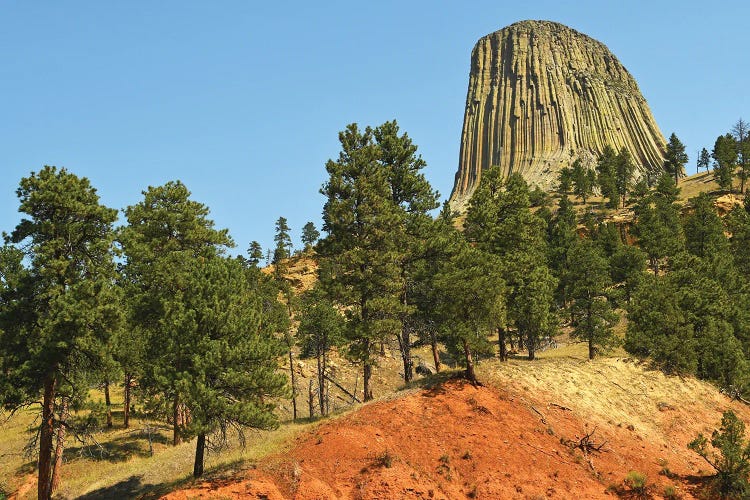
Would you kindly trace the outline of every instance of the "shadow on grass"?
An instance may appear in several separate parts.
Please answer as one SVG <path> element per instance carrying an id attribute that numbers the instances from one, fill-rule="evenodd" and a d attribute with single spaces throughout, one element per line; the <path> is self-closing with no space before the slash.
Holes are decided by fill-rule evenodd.
<path id="1" fill-rule="evenodd" d="M 133 456 L 146 457 L 150 456 L 147 436 L 141 432 L 131 432 L 133 433 L 100 443 L 94 443 L 83 446 L 69 447 L 65 449 L 65 458 L 70 459 L 80 456 L 84 456 L 95 461 L 108 461 L 113 463 L 126 461 Z M 151 436 L 152 443 L 165 444 L 172 442 L 169 438 L 158 432 L 154 432 Z"/>
<path id="2" fill-rule="evenodd" d="M 143 485 L 141 476 L 132 476 L 127 479 L 106 487 L 104 487 L 78 497 L 79 499 L 92 500 L 129 498 L 137 498 L 154 485 Z"/>

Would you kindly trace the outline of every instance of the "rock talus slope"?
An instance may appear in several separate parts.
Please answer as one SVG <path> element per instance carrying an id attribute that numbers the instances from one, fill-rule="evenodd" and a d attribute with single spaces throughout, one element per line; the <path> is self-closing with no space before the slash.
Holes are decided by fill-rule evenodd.
<path id="1" fill-rule="evenodd" d="M 492 165 L 499 165 L 506 176 L 518 171 L 532 184 L 548 189 L 554 186 L 559 169 L 580 158 L 590 166 L 607 144 L 618 150 L 627 147 L 636 162 L 639 176 L 649 170 L 661 168 L 665 141 L 633 77 L 604 44 L 561 24 L 545 21 L 521 21 L 481 38 L 473 49 L 461 143 L 459 166 L 451 198 L 452 208 L 462 210 L 481 179 L 481 171 Z"/>

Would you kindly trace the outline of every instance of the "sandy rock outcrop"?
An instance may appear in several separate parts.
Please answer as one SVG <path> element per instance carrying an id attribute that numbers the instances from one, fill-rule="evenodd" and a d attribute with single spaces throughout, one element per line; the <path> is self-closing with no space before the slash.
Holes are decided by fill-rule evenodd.
<path id="1" fill-rule="evenodd" d="M 473 48 L 460 152 L 459 167 L 450 201 L 453 209 L 462 210 L 479 182 L 482 171 L 492 165 L 499 165 L 506 175 L 518 171 L 531 183 L 546 189 L 553 188 L 560 168 L 570 165 L 577 157 L 590 165 L 607 144 L 616 149 L 627 148 L 636 162 L 639 175 L 662 166 L 665 141 L 634 79 L 605 45 L 564 25 L 547 21 L 521 21 L 481 38 Z"/>

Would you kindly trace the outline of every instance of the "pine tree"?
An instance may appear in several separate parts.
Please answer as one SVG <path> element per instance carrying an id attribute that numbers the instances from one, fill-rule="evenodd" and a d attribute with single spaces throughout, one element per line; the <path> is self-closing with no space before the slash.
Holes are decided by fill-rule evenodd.
<path id="1" fill-rule="evenodd" d="M 740 180 L 740 193 L 745 193 L 745 182 L 750 176 L 750 125 L 741 118 L 732 128 L 732 134 L 736 142 L 737 152 L 737 175 Z"/>
<path id="2" fill-rule="evenodd" d="M 245 427 L 265 429 L 273 428 L 277 423 L 274 399 L 284 395 L 286 387 L 285 376 L 279 372 L 278 360 L 284 353 L 285 348 L 273 330 L 264 327 L 261 319 L 263 302 L 274 297 L 265 297 L 258 293 L 252 274 L 236 260 L 217 256 L 205 259 L 189 270 L 186 276 L 187 287 L 182 295 L 183 307 L 167 309 L 164 319 L 180 337 L 180 352 L 183 364 L 180 372 L 176 373 L 183 396 L 183 403 L 191 417 L 182 430 L 185 436 L 197 436 L 193 476 L 198 477 L 203 474 L 204 453 L 208 436 L 218 431 L 220 443 L 225 441 L 228 428 L 233 428 L 242 433 Z"/>
<path id="3" fill-rule="evenodd" d="M 597 246 L 591 240 L 580 240 L 572 247 L 568 256 L 568 267 L 570 271 L 570 294 L 572 301 L 572 309 L 576 320 L 572 336 L 584 340 L 588 343 L 589 359 L 593 359 L 598 352 L 606 351 L 618 343 L 612 328 L 617 323 L 618 317 L 613 311 L 607 296 L 607 290 L 611 285 L 608 262 Z"/>
<path id="4" fill-rule="evenodd" d="M 685 147 L 677 137 L 675 133 L 672 133 L 669 138 L 666 147 L 664 169 L 666 172 L 673 176 L 675 185 L 677 184 L 680 178 L 685 176 L 684 165 L 688 162 L 688 157 L 685 151 Z"/>
<path id="5" fill-rule="evenodd" d="M 550 267 L 558 281 L 556 296 L 560 306 L 566 307 L 568 299 L 567 294 L 568 290 L 567 271 L 567 256 L 570 248 L 577 239 L 577 224 L 576 215 L 571 203 L 565 195 L 559 199 L 558 209 L 549 227 L 548 234 L 549 261 Z"/>
<path id="6" fill-rule="evenodd" d="M 728 246 L 728 241 L 724 234 L 724 227 L 708 194 L 704 192 L 697 197 L 690 200 L 692 210 L 686 219 L 684 225 L 686 248 L 690 253 L 702 258 L 712 256 L 715 252 L 724 251 Z"/>
<path id="7" fill-rule="evenodd" d="M 570 167 L 564 167 L 560 169 L 558 176 L 558 191 L 561 195 L 565 196 L 571 191 L 572 185 L 572 171 Z"/>
<path id="8" fill-rule="evenodd" d="M 427 243 L 432 227 L 429 212 L 439 206 L 438 200 L 439 196 L 432 188 L 422 172 L 427 163 L 417 154 L 417 147 L 406 133 L 400 134 L 398 125 L 395 120 L 383 124 L 375 128 L 373 133 L 379 152 L 379 162 L 387 174 L 392 203 L 395 207 L 401 221 L 398 234 L 392 236 L 397 239 L 399 264 L 402 289 L 400 299 L 402 306 L 401 331 L 397 338 L 404 368 L 404 380 L 408 383 L 413 379 L 413 361 L 411 353 L 412 335 L 416 305 L 411 293 L 420 262 L 427 257 Z"/>
<path id="9" fill-rule="evenodd" d="M 617 208 L 619 196 L 617 173 L 618 159 L 617 154 L 611 146 L 607 145 L 599 157 L 596 165 L 597 177 L 597 182 L 601 190 L 602 195 L 609 200 L 608 205 L 612 208 Z"/>
<path id="10" fill-rule="evenodd" d="M 732 192 L 732 181 L 737 162 L 737 146 L 734 138 L 730 133 L 717 138 L 715 142 L 712 154 L 714 161 L 714 178 L 719 185 L 720 189 Z"/>
<path id="11" fill-rule="evenodd" d="M 217 230 L 208 216 L 209 210 L 206 206 L 190 199 L 190 191 L 180 181 L 171 181 L 162 186 L 149 188 L 143 192 L 144 200 L 124 210 L 129 225 L 122 229 L 120 240 L 127 259 L 123 269 L 124 279 L 130 284 L 128 290 L 132 303 L 131 317 L 134 325 L 142 329 L 146 340 L 144 362 L 151 368 L 145 371 L 139 383 L 147 400 L 160 416 L 170 415 L 173 428 L 173 444 L 179 444 L 186 427 L 182 417 L 186 394 L 182 382 L 190 374 L 191 362 L 185 355 L 181 332 L 166 319 L 167 315 L 190 314 L 186 309 L 186 295 L 190 293 L 190 282 L 193 270 L 200 267 L 206 260 L 220 255 L 233 244 L 226 230 Z"/>
<path id="12" fill-rule="evenodd" d="M 300 321 L 297 334 L 300 340 L 303 356 L 315 358 L 317 367 L 318 396 L 319 410 L 322 416 L 327 415 L 329 406 L 326 379 L 328 375 L 328 356 L 331 349 L 343 344 L 344 317 L 337 311 L 332 303 L 327 299 L 319 288 L 314 288 L 308 292 L 303 300 L 303 306 L 300 317 Z"/>
<path id="13" fill-rule="evenodd" d="M 659 264 L 662 259 L 676 255 L 684 246 L 684 237 L 679 218 L 679 211 L 674 202 L 677 197 L 678 190 L 669 174 L 664 174 L 659 181 L 656 191 L 639 203 L 635 210 L 637 216 L 634 232 L 638 239 L 639 245 L 648 255 L 653 273 L 658 274 Z"/>
<path id="14" fill-rule="evenodd" d="M 619 195 L 621 206 L 624 206 L 626 202 L 626 198 L 632 184 L 632 180 L 635 170 L 635 166 L 632 157 L 627 149 L 623 148 L 616 156 L 614 162 L 615 166 L 614 171 L 616 192 Z"/>
<path id="15" fill-rule="evenodd" d="M 253 266 L 258 266 L 260 262 L 263 257 L 263 252 L 260 243 L 256 241 L 252 241 L 249 245 L 247 251 L 249 264 Z"/>
<path id="16" fill-rule="evenodd" d="M 645 277 L 646 263 L 646 255 L 641 249 L 635 246 L 627 245 L 620 245 L 615 252 L 610 258 L 610 271 L 611 277 L 614 283 L 621 283 L 625 294 L 625 301 L 629 304 L 633 295 L 642 283 Z"/>
<path id="17" fill-rule="evenodd" d="M 277 275 L 283 275 L 286 269 L 286 260 L 290 258 L 292 245 L 291 238 L 289 234 L 290 229 L 287 222 L 287 219 L 283 217 L 279 217 L 275 224 L 275 233 L 274 240 L 276 244 L 273 254 L 272 264 L 274 264 Z"/>
<path id="18" fill-rule="evenodd" d="M 697 159 L 696 168 L 699 172 L 701 168 L 705 169 L 707 173 L 710 166 L 710 154 L 706 148 L 702 148 Z"/>
<path id="19" fill-rule="evenodd" d="M 119 298 L 113 285 L 116 271 L 113 261 L 113 224 L 117 217 L 117 212 L 100 204 L 98 195 L 87 179 L 78 177 L 64 169 L 46 166 L 42 170 L 22 179 L 17 194 L 20 201 L 19 211 L 26 215 L 8 238 L 24 250 L 24 260 L 20 260 L 21 252 L 5 248 L 3 255 L 3 300 L 0 315 L 0 370 L 3 374 L 0 399 L 5 407 L 13 408 L 38 401 L 41 392 L 42 398 L 39 438 L 38 498 L 49 499 L 59 482 L 69 407 L 88 398 L 86 382 L 102 368 L 110 333 L 120 322 Z"/>
<path id="20" fill-rule="evenodd" d="M 434 281 L 437 297 L 434 307 L 438 312 L 445 336 L 445 341 L 449 350 L 459 356 L 466 368 L 465 377 L 472 383 L 478 383 L 475 371 L 475 359 L 478 354 L 489 355 L 492 351 L 492 346 L 488 339 L 488 333 L 504 324 L 505 304 L 504 285 L 500 271 L 500 262 L 492 255 L 475 248 L 464 242 L 459 242 L 455 254 L 443 264 Z"/>
<path id="21" fill-rule="evenodd" d="M 595 172 L 584 167 L 580 159 L 576 159 L 572 166 L 572 175 L 573 193 L 585 204 L 587 199 L 593 192 L 594 187 L 596 183 L 596 174 Z"/>
<path id="22" fill-rule="evenodd" d="M 346 309 L 346 332 L 349 342 L 349 357 L 363 365 L 364 400 L 372 400 L 372 369 L 376 364 L 377 346 L 391 336 L 399 334 L 402 328 L 401 319 L 405 309 L 400 298 L 404 288 L 397 237 L 401 231 L 403 214 L 393 202 L 389 182 L 389 171 L 380 164 L 380 151 L 374 140 L 371 127 L 361 132 L 355 123 L 339 134 L 342 149 L 337 160 L 329 160 L 326 165 L 329 178 L 320 191 L 327 199 L 323 212 L 323 228 L 327 235 L 319 244 L 321 259 L 319 277 L 326 293 Z"/>
<path id="23" fill-rule="evenodd" d="M 303 227 L 302 232 L 302 242 L 306 250 L 309 250 L 318 240 L 320 236 L 319 232 L 312 221 L 306 223 Z"/>

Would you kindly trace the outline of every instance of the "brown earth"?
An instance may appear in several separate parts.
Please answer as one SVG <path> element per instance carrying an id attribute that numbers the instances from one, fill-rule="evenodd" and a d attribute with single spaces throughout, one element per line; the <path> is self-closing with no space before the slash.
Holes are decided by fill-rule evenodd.
<path id="1" fill-rule="evenodd" d="M 164 497 L 171 499 L 218 497 L 224 498 L 315 499 L 344 498 L 519 498 L 612 498 L 615 490 L 628 494 L 624 479 L 631 470 L 646 474 L 650 497 L 659 499 L 667 486 L 675 487 L 683 499 L 696 498 L 709 468 L 685 446 L 698 433 L 717 427 L 722 411 L 731 405 L 747 422 L 748 410 L 730 401 L 707 384 L 691 379 L 685 381 L 645 370 L 629 361 L 611 358 L 592 363 L 575 360 L 550 360 L 533 376 L 511 377 L 530 370 L 530 366 L 518 360 L 498 368 L 497 363 L 482 377 L 493 384 L 478 388 L 457 379 L 440 381 L 422 389 L 412 389 L 396 397 L 366 405 L 356 411 L 327 422 L 296 439 L 287 453 L 267 457 L 239 476 L 203 482 Z M 587 433 L 595 446 L 603 445 L 600 452 L 574 447 Z M 553 392 L 544 389 L 553 379 L 560 383 Z"/>

